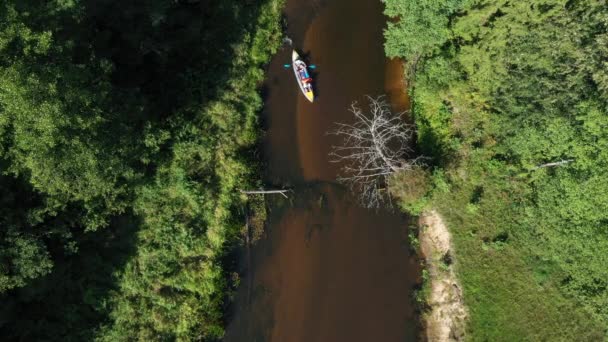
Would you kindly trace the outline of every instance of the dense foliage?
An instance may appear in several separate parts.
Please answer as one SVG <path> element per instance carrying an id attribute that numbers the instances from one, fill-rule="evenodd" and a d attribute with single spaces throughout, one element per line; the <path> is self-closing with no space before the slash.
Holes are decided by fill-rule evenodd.
<path id="1" fill-rule="evenodd" d="M 0 334 L 8 339 L 49 340 L 196 340 L 220 337 L 223 333 L 223 308 L 229 286 L 221 261 L 229 245 L 233 243 L 240 225 L 239 210 L 243 200 L 236 189 L 249 186 L 256 178 L 247 152 L 257 139 L 257 111 L 262 107 L 257 87 L 263 76 L 261 68 L 279 44 L 280 0 L 238 1 L 185 1 L 163 0 L 138 1 L 90 0 L 54 1 L 8 0 L 0 5 L 0 292 L 4 305 L 0 312 Z"/>
<path id="2" fill-rule="evenodd" d="M 387 14 L 398 18 L 386 31 L 386 54 L 417 62 L 411 92 L 421 151 L 431 158 L 435 171 L 431 181 L 435 185 L 421 201 L 438 207 L 449 221 L 456 240 L 458 267 L 471 313 L 470 338 L 475 340 L 599 340 L 606 338 L 608 323 L 608 179 L 605 171 L 608 166 L 608 7 L 597 1 L 538 0 L 526 1 L 489 0 L 386 0 Z"/>

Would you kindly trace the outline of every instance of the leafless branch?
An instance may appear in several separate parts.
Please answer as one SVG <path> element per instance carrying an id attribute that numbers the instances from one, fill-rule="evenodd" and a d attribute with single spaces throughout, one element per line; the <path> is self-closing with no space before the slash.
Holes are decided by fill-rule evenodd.
<path id="1" fill-rule="evenodd" d="M 406 124 L 402 118 L 402 113 L 393 113 L 383 96 L 375 98 L 367 96 L 369 103 L 369 111 L 363 112 L 356 102 L 351 104 L 350 111 L 354 116 L 354 124 L 337 123 L 335 130 L 329 133 L 343 138 L 342 145 L 333 147 L 330 153 L 330 162 L 343 164 L 339 180 L 346 183 L 359 193 L 363 205 L 367 207 L 378 207 L 389 200 L 384 190 L 389 176 L 395 172 L 409 170 L 418 163 L 419 159 L 411 159 L 412 150 L 411 146 L 414 129 L 412 125 Z"/>

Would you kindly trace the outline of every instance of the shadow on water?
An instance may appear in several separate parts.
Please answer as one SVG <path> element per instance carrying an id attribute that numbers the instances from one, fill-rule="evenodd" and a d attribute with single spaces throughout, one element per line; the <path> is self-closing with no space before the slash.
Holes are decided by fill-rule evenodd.
<path id="1" fill-rule="evenodd" d="M 285 32 L 293 41 L 294 47 L 301 47 L 307 30 L 314 20 L 331 1 L 332 0 L 310 0 L 308 1 L 287 1 L 284 12 Z"/>
<path id="2" fill-rule="evenodd" d="M 407 312 L 411 306 L 411 292 L 418 281 L 417 260 L 410 249 L 406 233 L 399 225 L 407 225 L 405 215 L 381 211 L 357 209 L 356 199 L 341 185 L 324 182 L 313 182 L 294 188 L 294 194 L 288 200 L 277 197 L 270 200 L 268 225 L 264 237 L 253 250 L 252 268 L 245 276 L 255 278 L 247 292 L 242 289 L 236 301 L 240 306 L 226 337 L 226 341 L 366 341 L 376 337 L 380 340 L 402 340 L 396 336 L 407 336 L 407 340 L 415 340 L 418 329 L 413 311 Z M 399 259 L 390 250 L 401 250 Z M 385 310 L 396 317 L 385 317 Z M 379 225 L 395 225 L 394 229 Z M 361 318 L 368 322 L 361 325 Z"/>

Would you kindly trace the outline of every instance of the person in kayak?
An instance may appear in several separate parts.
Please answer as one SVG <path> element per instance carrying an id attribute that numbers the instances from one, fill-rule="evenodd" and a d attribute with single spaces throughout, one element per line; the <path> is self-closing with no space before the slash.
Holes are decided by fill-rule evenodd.
<path id="1" fill-rule="evenodd" d="M 303 61 L 294 49 L 292 52 L 292 64 L 294 75 L 301 90 L 308 101 L 313 102 L 314 100 L 314 92 L 312 84 L 313 82 L 311 75 L 309 73 L 308 68 L 305 62 Z"/>

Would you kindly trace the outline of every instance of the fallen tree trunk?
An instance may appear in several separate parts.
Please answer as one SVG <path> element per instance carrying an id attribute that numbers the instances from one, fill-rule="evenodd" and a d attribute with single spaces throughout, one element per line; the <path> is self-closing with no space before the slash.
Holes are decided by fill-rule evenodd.
<path id="1" fill-rule="evenodd" d="M 291 190 L 250 190 L 244 191 L 246 190 L 242 190 L 239 192 L 246 194 L 280 194 L 286 198 L 288 198 L 289 197 L 285 194 Z"/>
<path id="2" fill-rule="evenodd" d="M 539 165 L 535 169 L 550 167 L 561 166 L 570 163 L 574 161 L 574 159 L 569 159 L 567 160 L 562 160 L 557 162 L 553 162 Z"/>

